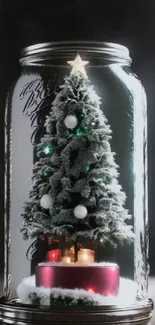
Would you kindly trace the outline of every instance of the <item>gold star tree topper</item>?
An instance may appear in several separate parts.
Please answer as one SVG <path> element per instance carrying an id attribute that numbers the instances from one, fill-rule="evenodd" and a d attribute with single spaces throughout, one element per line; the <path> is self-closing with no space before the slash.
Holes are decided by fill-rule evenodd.
<path id="1" fill-rule="evenodd" d="M 80 56 L 78 53 L 73 61 L 68 61 L 67 63 L 72 67 L 71 74 L 72 75 L 81 75 L 86 78 L 87 78 L 87 73 L 86 75 L 85 66 L 90 62 L 88 61 L 83 61 Z"/>

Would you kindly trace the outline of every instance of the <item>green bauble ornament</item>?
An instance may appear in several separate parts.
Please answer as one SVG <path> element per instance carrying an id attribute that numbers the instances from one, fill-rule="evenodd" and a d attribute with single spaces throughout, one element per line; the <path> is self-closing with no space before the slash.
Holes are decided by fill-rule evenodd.
<path id="1" fill-rule="evenodd" d="M 44 171 L 43 174 L 46 178 L 49 174 L 47 171 Z"/>
<path id="2" fill-rule="evenodd" d="M 80 115 L 81 119 L 86 119 L 87 118 L 87 114 L 85 113 L 83 113 Z"/>
<path id="3" fill-rule="evenodd" d="M 88 173 L 91 171 L 92 171 L 93 167 L 91 164 L 89 165 L 88 165 L 85 172 Z"/>
<path id="4" fill-rule="evenodd" d="M 88 131 L 88 126 L 82 126 L 81 128 L 83 132 L 84 133 Z"/>
<path id="5" fill-rule="evenodd" d="M 76 130 L 76 135 L 79 135 L 77 136 L 84 134 L 88 131 L 88 127 L 86 126 L 80 125 Z"/>
<path id="6" fill-rule="evenodd" d="M 81 131 L 80 127 L 76 129 L 76 135 L 81 135 Z"/>

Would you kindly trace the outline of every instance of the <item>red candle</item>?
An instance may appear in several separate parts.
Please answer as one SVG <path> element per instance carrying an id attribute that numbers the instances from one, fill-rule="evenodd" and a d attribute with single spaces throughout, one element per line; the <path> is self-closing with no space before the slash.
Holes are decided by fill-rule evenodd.
<path id="1" fill-rule="evenodd" d="M 80 288 L 90 292 L 94 292 L 102 294 L 106 296 L 113 295 L 117 295 L 119 288 L 119 268 L 118 264 L 106 263 L 103 265 L 97 264 L 93 265 L 81 266 L 75 265 L 71 266 L 71 265 L 66 266 L 60 265 L 57 266 L 39 263 L 36 268 L 36 286 L 38 287 L 42 286 L 46 288 L 60 287 L 70 289 Z"/>
<path id="2" fill-rule="evenodd" d="M 59 262 L 61 257 L 61 250 L 59 249 L 54 249 L 49 251 L 48 251 L 46 256 L 46 260 L 49 262 Z"/>

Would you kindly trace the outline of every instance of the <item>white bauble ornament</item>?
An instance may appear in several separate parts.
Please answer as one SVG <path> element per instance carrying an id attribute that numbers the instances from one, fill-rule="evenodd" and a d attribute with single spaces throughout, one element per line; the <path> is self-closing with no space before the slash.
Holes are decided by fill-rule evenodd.
<path id="1" fill-rule="evenodd" d="M 77 117 L 74 115 L 70 115 L 66 116 L 66 117 L 64 121 L 65 126 L 69 129 L 73 129 L 77 126 L 78 122 Z"/>
<path id="2" fill-rule="evenodd" d="M 41 207 L 45 209 L 48 209 L 52 207 L 54 202 L 54 200 L 50 194 L 44 194 L 41 199 L 40 202 Z"/>
<path id="3" fill-rule="evenodd" d="M 77 205 L 74 210 L 74 214 L 76 218 L 81 219 L 83 219 L 87 216 L 88 212 L 87 208 L 83 205 Z"/>

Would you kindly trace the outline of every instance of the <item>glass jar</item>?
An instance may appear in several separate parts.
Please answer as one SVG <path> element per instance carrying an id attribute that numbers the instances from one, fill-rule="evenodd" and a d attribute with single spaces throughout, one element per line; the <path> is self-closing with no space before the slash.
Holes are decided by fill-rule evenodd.
<path id="1" fill-rule="evenodd" d="M 111 149 L 115 154 L 114 159 L 119 168 L 119 174 L 118 181 L 126 195 L 125 207 L 132 217 L 126 223 L 134 228 L 134 239 L 129 246 L 124 235 L 120 236 L 117 247 L 112 247 L 110 242 L 98 243 L 82 238 L 74 249 L 74 255 L 81 257 L 81 252 L 90 251 L 90 263 L 96 262 L 105 264 L 109 263 L 110 272 L 114 271 L 117 276 L 119 266 L 119 274 L 120 290 L 125 303 L 132 303 L 139 299 L 145 299 L 147 295 L 147 285 L 149 268 L 148 263 L 148 226 L 147 203 L 147 132 L 146 128 L 147 122 L 146 101 L 145 92 L 139 80 L 133 73 L 130 67 L 131 63 L 128 49 L 124 46 L 110 43 L 78 42 L 64 43 L 48 43 L 31 46 L 23 50 L 20 61 L 22 68 L 21 74 L 9 93 L 7 100 L 6 121 L 6 167 L 5 172 L 6 178 L 5 185 L 5 259 L 4 282 L 4 294 L 7 299 L 19 297 L 23 303 L 31 303 L 18 289 L 24 278 L 25 279 L 34 277 L 36 266 L 43 262 L 62 262 L 66 256 L 64 252 L 69 251 L 71 255 L 71 261 L 77 263 L 75 257 L 73 261 L 73 244 L 68 237 L 54 236 L 47 232 L 36 238 L 24 240 L 19 230 L 22 224 L 21 216 L 23 204 L 28 198 L 28 193 L 32 185 L 33 165 L 37 160 L 37 146 L 45 131 L 44 124 L 60 86 L 64 81 L 65 76 L 70 74 L 71 69 L 67 62 L 73 60 L 78 53 L 84 61 L 90 61 L 86 68 L 88 76 L 97 94 L 101 99 L 101 108 L 112 131 L 110 143 Z M 115 300 L 107 300 L 104 304 L 119 303 Z M 127 298 L 125 293 L 129 290 L 131 297 Z"/>

